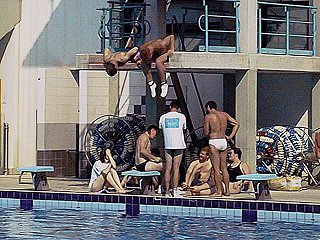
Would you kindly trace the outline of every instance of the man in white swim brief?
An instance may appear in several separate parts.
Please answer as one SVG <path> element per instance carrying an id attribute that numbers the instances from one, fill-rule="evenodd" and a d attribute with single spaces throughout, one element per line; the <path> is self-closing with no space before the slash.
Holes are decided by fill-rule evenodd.
<path id="1" fill-rule="evenodd" d="M 216 184 L 216 191 L 213 195 L 217 197 L 221 197 L 223 193 L 222 179 L 226 187 L 224 195 L 230 195 L 229 184 L 229 177 L 227 169 L 227 141 L 232 139 L 235 135 L 238 130 L 239 126 L 238 122 L 225 112 L 219 111 L 217 109 L 217 105 L 214 101 L 210 101 L 205 104 L 205 108 L 207 113 L 204 120 L 204 135 L 209 137 L 210 157 L 213 167 L 212 176 Z M 232 126 L 232 131 L 230 135 L 226 137 L 226 129 L 229 122 Z"/>
<path id="2" fill-rule="evenodd" d="M 223 151 L 227 149 L 227 143 L 226 139 L 210 139 L 209 141 L 209 145 L 210 145 L 214 146 L 217 150 L 222 151 Z"/>

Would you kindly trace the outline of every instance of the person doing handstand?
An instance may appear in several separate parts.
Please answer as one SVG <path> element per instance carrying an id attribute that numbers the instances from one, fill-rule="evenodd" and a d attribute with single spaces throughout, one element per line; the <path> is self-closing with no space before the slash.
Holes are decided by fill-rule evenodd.
<path id="1" fill-rule="evenodd" d="M 117 193 L 126 193 L 126 192 L 121 185 L 118 175 L 115 169 L 116 169 L 116 164 L 113 158 L 109 149 L 104 150 L 106 151 L 102 150 L 100 153 L 100 160 L 96 161 L 92 167 L 91 178 L 89 183 L 89 187 L 92 192 L 99 192 L 111 186 L 115 189 Z"/>
<path id="2" fill-rule="evenodd" d="M 134 47 L 127 52 L 114 52 L 116 53 L 111 52 L 108 48 L 106 48 L 103 55 L 104 65 L 106 69 L 106 71 L 109 76 L 113 76 L 117 74 L 120 65 L 121 67 L 131 59 L 133 62 L 134 60 L 133 58 L 138 51 L 138 47 Z"/>
<path id="3" fill-rule="evenodd" d="M 213 177 L 216 187 L 216 192 L 213 196 L 221 197 L 223 192 L 222 183 L 222 179 L 226 187 L 225 191 L 225 195 L 230 195 L 229 186 L 229 176 L 227 170 L 227 141 L 231 140 L 235 135 L 239 128 L 239 123 L 228 114 L 221 111 L 217 111 L 217 105 L 214 101 L 210 101 L 205 104 L 205 107 L 207 114 L 204 119 L 204 135 L 209 137 L 210 157 L 214 171 L 213 172 L 214 177 Z M 228 136 L 225 135 L 228 123 L 232 124 L 232 133 Z"/>
<path id="4" fill-rule="evenodd" d="M 151 91 L 151 96 L 154 98 L 156 95 L 156 84 L 153 80 L 151 69 L 151 63 L 156 63 L 156 68 L 157 68 L 161 84 L 161 92 L 160 96 L 164 98 L 167 96 L 168 89 L 168 85 L 166 79 L 166 68 L 164 63 L 169 61 L 169 57 L 173 55 L 175 48 L 174 44 L 175 42 L 174 35 L 170 35 L 162 39 L 158 39 L 149 41 L 143 44 L 139 49 L 139 51 L 134 58 L 139 66 L 140 64 L 142 69 L 146 77 L 146 79 Z"/>

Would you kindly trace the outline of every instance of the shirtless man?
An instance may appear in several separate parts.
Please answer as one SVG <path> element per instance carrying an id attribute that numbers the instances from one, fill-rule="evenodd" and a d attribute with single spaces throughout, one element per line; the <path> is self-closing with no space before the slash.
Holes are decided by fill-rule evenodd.
<path id="1" fill-rule="evenodd" d="M 217 105 L 214 101 L 210 101 L 205 104 L 205 108 L 207 113 L 204 120 L 204 135 L 209 137 L 210 157 L 212 163 L 213 169 L 213 178 L 215 182 L 216 188 L 216 192 L 213 196 L 221 197 L 223 193 L 222 179 L 226 187 L 225 191 L 225 195 L 230 196 L 229 183 L 229 177 L 227 169 L 227 141 L 231 140 L 235 135 L 239 128 L 239 123 L 228 114 L 221 111 L 217 111 Z M 228 122 L 233 126 L 230 136 L 225 135 Z"/>
<path id="2" fill-rule="evenodd" d="M 115 76 L 118 71 L 119 66 L 122 66 L 130 60 L 128 59 L 132 58 L 132 61 L 134 61 L 133 57 L 138 51 L 138 47 L 134 47 L 127 52 L 120 52 L 112 53 L 107 47 L 105 50 L 103 55 L 104 65 L 106 69 L 107 74 L 110 76 Z"/>
<path id="3" fill-rule="evenodd" d="M 166 69 L 164 63 L 169 61 L 169 57 L 173 55 L 175 47 L 174 44 L 174 35 L 170 35 L 162 39 L 158 39 L 149 41 L 143 44 L 139 49 L 139 51 L 134 58 L 138 65 L 141 65 L 143 72 L 145 75 L 149 86 L 151 91 L 151 96 L 154 98 L 156 95 L 156 84 L 153 80 L 151 70 L 151 63 L 155 62 L 158 72 L 161 84 L 161 92 L 160 96 L 164 98 L 167 96 L 168 89 L 168 85 L 166 81 Z"/>
<path id="4" fill-rule="evenodd" d="M 137 141 L 135 160 L 135 164 L 138 171 L 161 171 L 162 169 L 161 157 L 154 156 L 151 152 L 151 144 L 150 139 L 154 139 L 157 136 L 159 129 L 158 127 L 154 125 L 150 125 L 147 129 L 147 131 L 140 135 Z"/>
<path id="5" fill-rule="evenodd" d="M 187 171 L 186 177 L 186 181 L 182 184 L 182 189 L 187 190 L 195 186 L 198 186 L 203 184 L 204 183 L 208 182 L 209 179 L 211 174 L 212 166 L 211 162 L 209 158 L 209 147 L 206 147 L 202 148 L 199 156 L 199 160 L 197 160 L 191 163 Z"/>

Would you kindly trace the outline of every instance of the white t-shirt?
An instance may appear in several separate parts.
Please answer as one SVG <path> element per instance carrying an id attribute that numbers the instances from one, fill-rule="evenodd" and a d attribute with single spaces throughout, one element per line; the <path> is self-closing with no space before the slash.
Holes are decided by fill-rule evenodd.
<path id="1" fill-rule="evenodd" d="M 109 162 L 105 163 L 107 162 L 102 163 L 100 160 L 95 162 L 92 168 L 91 177 L 89 184 L 89 187 L 90 189 L 93 183 L 98 177 L 101 173 L 102 171 L 108 167 L 110 163 Z"/>
<path id="2" fill-rule="evenodd" d="M 169 112 L 165 114 L 164 114 L 160 117 L 159 124 L 159 128 L 163 130 L 164 141 L 165 149 L 185 149 L 186 147 L 184 136 L 183 129 L 186 129 L 186 118 L 182 113 L 176 112 Z"/>

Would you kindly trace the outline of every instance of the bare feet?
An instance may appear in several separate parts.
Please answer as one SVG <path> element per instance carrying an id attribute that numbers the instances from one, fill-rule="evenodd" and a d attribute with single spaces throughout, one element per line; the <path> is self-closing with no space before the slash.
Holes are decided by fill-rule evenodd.
<path id="1" fill-rule="evenodd" d="M 222 197 L 222 194 L 217 193 L 213 193 L 215 194 L 209 195 L 214 198 L 218 197 Z"/>
<path id="2" fill-rule="evenodd" d="M 117 193 L 121 194 L 125 194 L 127 192 L 123 189 L 120 189 L 116 191 Z"/>

